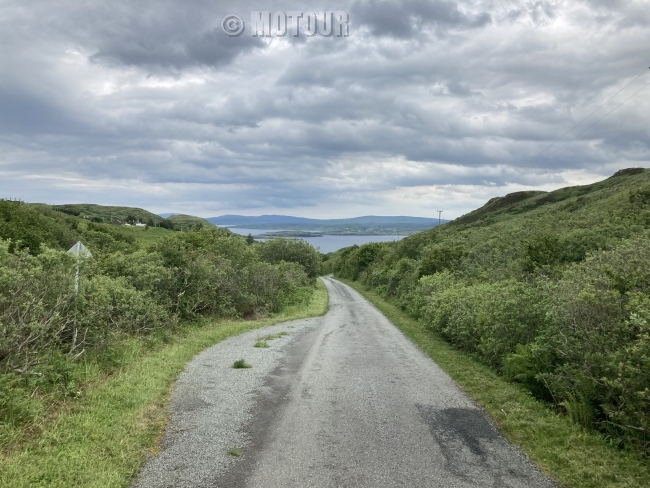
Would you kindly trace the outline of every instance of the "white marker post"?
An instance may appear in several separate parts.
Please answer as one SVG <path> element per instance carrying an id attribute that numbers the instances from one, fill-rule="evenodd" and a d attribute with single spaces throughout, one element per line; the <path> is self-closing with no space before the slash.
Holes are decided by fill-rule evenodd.
<path id="1" fill-rule="evenodd" d="M 78 241 L 67 251 L 76 257 L 75 289 L 75 309 L 74 328 L 72 346 L 69 353 L 72 353 L 77 346 L 77 336 L 78 332 L 77 327 L 77 299 L 79 287 L 79 280 L 80 262 L 81 260 L 92 256 L 91 252 L 79 241 Z M 75 359 L 80 356 L 86 350 L 84 349 L 73 358 Z"/>
<path id="2" fill-rule="evenodd" d="M 68 252 L 76 256 L 77 260 L 75 279 L 75 297 L 78 293 L 79 279 L 79 274 L 80 260 L 83 258 L 87 258 L 92 256 L 91 252 L 79 241 L 68 250 Z"/>

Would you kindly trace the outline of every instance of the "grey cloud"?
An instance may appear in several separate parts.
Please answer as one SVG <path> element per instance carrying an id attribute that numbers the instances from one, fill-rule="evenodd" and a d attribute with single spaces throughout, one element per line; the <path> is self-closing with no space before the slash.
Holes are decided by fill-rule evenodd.
<path id="1" fill-rule="evenodd" d="M 188 45 L 187 52 L 191 58 L 205 65 L 217 66 L 230 61 L 238 54 L 249 51 L 254 48 L 262 48 L 264 45 L 261 39 L 247 35 L 240 37 L 229 37 L 219 28 L 212 30 L 193 40 Z"/>
<path id="2" fill-rule="evenodd" d="M 444 0 L 408 0 L 404 1 L 388 0 L 359 0 L 353 4 L 351 8 L 352 14 L 359 24 L 368 26 L 373 35 L 384 36 L 393 36 L 399 38 L 410 38 L 421 32 L 424 27 L 438 27 L 443 29 L 451 27 L 470 28 L 483 27 L 491 22 L 491 15 L 487 12 L 482 12 L 475 14 L 467 14 L 458 9 L 458 3 Z"/>
<path id="3" fill-rule="evenodd" d="M 4 36 L 19 42 L 18 48 L 44 40 L 46 49 L 59 45 L 65 48 L 80 46 L 92 61 L 105 64 L 146 67 L 150 70 L 179 72 L 185 68 L 196 66 L 220 67 L 230 63 L 239 55 L 264 46 L 260 39 L 246 36 L 234 39 L 224 34 L 219 26 L 223 15 L 240 12 L 244 18 L 250 15 L 248 9 L 242 9 L 238 1 L 187 0 L 182 2 L 174 0 L 141 0 L 136 3 L 125 0 L 112 1 L 92 0 L 80 4 L 71 0 L 35 0 L 15 8 L 4 10 L 0 22 L 4 22 Z"/>
<path id="4" fill-rule="evenodd" d="M 20 90 L 15 87 L 4 87 L 0 86 L 0 124 L 0 132 L 7 135 L 16 134 L 31 134 L 44 133 L 65 135 L 71 132 L 85 132 L 84 126 L 73 119 L 69 111 L 50 100 Z"/>
<path id="5" fill-rule="evenodd" d="M 476 194 L 493 196 L 511 186 L 563 185 L 566 172 L 604 175 L 624 165 L 650 165 L 646 92 L 557 153 L 537 153 L 618 90 L 644 67 L 649 31 L 636 27 L 621 27 L 621 18 L 631 18 L 632 6 L 626 2 L 610 8 L 605 4 L 480 1 L 458 3 L 411 0 L 403 3 L 368 1 L 331 6 L 351 13 L 351 37 L 343 39 L 260 40 L 246 34 L 234 39 L 223 35 L 218 25 L 221 15 L 257 9 L 300 10 L 300 6 L 277 1 L 272 8 L 257 4 L 165 1 L 144 4 L 91 2 L 75 10 L 73 2 L 23 5 L 21 21 L 0 13 L 0 63 L 0 193 L 22 188 L 22 197 L 48 201 L 92 199 L 100 203 L 134 204 L 167 210 L 218 213 L 219 209 L 324 208 L 372 205 L 374 210 L 391 211 L 390 192 L 450 185 L 458 194 L 473 192 L 461 205 L 478 204 Z M 422 189 L 413 214 L 433 205 L 429 189 Z M 587 34 L 601 28 L 602 44 L 595 46 Z"/>
<path id="6" fill-rule="evenodd" d="M 551 1 L 545 0 L 536 0 L 538 1 L 530 2 L 527 6 L 527 12 L 530 17 L 535 24 L 539 24 L 546 25 L 549 19 L 551 19 L 555 16 L 555 12 L 554 5 Z"/>
<path id="7" fill-rule="evenodd" d="M 89 58 L 97 62 L 105 61 L 127 65 L 163 68 L 172 68 L 178 70 L 192 65 L 218 67 L 229 64 L 240 54 L 264 47 L 262 39 L 250 36 L 229 37 L 219 27 L 196 35 L 192 35 L 186 39 L 179 40 L 169 39 L 139 37 L 134 39 L 124 39 L 101 49 Z"/>

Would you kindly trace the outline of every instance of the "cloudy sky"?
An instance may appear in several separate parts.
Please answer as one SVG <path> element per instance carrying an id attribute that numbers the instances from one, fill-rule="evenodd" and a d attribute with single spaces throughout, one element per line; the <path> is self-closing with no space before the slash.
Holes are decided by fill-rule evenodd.
<path id="1" fill-rule="evenodd" d="M 92 203 L 138 206 L 157 212 L 184 212 L 202 216 L 273 213 L 330 218 L 372 214 L 431 216 L 456 217 L 483 204 L 489 198 L 524 189 L 552 189 L 599 180 L 624 167 L 650 166 L 650 86 L 592 128 L 588 127 L 650 82 L 650 1 L 613 0 L 522 1 L 364 0 L 336 3 L 175 0 L 129 1 L 0 0 L 0 197 L 52 203 Z M 343 11 L 349 14 L 349 37 L 253 37 L 250 32 L 251 11 Z M 223 16 L 238 13 L 248 25 L 240 37 L 229 37 L 220 28 Z M 544 149 L 645 70 L 642 75 L 579 127 L 549 149 Z"/>

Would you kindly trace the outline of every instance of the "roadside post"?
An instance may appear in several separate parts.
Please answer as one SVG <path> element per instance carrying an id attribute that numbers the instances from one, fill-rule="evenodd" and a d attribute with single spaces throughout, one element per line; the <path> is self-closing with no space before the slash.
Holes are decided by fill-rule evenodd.
<path id="1" fill-rule="evenodd" d="M 76 262 L 75 283 L 74 287 L 75 291 L 75 306 L 74 327 L 72 345 L 69 354 L 73 352 L 77 346 L 77 337 L 78 333 L 77 324 L 77 302 L 79 287 L 80 264 L 82 260 L 92 256 L 91 252 L 85 247 L 81 241 L 77 241 L 67 252 L 73 254 L 76 258 Z M 82 351 L 76 355 L 74 359 L 81 355 L 86 350 L 82 349 Z"/>

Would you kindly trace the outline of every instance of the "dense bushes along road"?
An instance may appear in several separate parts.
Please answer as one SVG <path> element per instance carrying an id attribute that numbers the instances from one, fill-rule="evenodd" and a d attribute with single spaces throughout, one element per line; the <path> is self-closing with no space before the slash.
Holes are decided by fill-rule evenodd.
<path id="1" fill-rule="evenodd" d="M 565 413 L 585 428 L 596 428 L 608 436 L 613 445 L 650 453 L 650 170 L 626 170 L 600 183 L 550 192 L 523 192 L 491 200 L 484 207 L 449 224 L 393 243 L 369 244 L 332 253 L 323 264 L 324 271 L 361 282 L 399 303 L 400 307 L 459 348 L 469 352 L 511 380 L 525 385 L 535 396 Z"/>
<path id="2" fill-rule="evenodd" d="M 79 395 L 79 364 L 90 358 L 110 371 L 111 363 L 119 363 L 120 342 L 134 336 L 151 336 L 151 342 L 165 341 L 165 334 L 201 317 L 258 317 L 278 312 L 289 305 L 310 300 L 319 265 L 319 253 L 306 242 L 281 239 L 248 245 L 245 239 L 224 229 L 203 229 L 191 232 L 173 233 L 144 249 L 108 226 L 79 222 L 69 217 L 64 219 L 12 202 L 0 202 L 0 237 L 14 237 L 0 242 L 0 444 L 10 441 L 18 426 L 36 417 L 47 405 L 62 397 Z M 78 296 L 74 291 L 76 257 L 63 250 L 77 238 L 82 238 L 94 256 L 81 262 Z"/>

